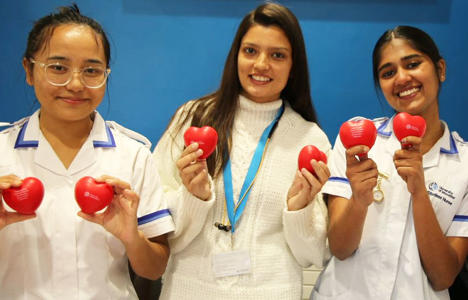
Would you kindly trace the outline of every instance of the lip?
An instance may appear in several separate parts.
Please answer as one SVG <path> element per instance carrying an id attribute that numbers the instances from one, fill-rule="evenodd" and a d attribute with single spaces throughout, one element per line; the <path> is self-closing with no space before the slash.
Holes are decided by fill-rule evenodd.
<path id="1" fill-rule="evenodd" d="M 250 74 L 248 76 L 251 82 L 256 85 L 265 85 L 270 83 L 274 80 L 271 77 L 259 74 Z"/>
<path id="2" fill-rule="evenodd" d="M 58 100 L 68 103 L 68 104 L 77 105 L 81 104 L 87 101 L 87 99 L 86 98 L 68 97 L 57 97 Z"/>
<path id="3" fill-rule="evenodd" d="M 411 87 L 406 87 L 399 90 L 400 91 L 395 92 L 395 94 L 399 99 L 406 100 L 410 100 L 414 98 L 419 94 L 421 90 L 421 86 L 409 86 Z M 403 93 L 404 93 L 404 95 L 400 95 Z"/>

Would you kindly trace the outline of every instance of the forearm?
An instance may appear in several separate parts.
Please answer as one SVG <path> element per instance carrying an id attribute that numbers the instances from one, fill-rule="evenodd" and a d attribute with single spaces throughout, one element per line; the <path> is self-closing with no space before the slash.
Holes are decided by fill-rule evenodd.
<path id="1" fill-rule="evenodd" d="M 418 196 L 413 196 L 413 213 L 417 242 L 422 264 L 430 282 L 435 290 L 443 290 L 448 288 L 453 282 L 463 262 L 459 261 L 457 253 L 451 245 L 441 229 L 433 209 L 427 192 L 425 192 Z"/>
<path id="2" fill-rule="evenodd" d="M 330 224 L 328 232 L 329 245 L 331 253 L 339 259 L 343 260 L 351 256 L 358 247 L 360 243 L 361 238 L 368 207 L 362 205 L 353 199 L 336 198 L 331 202 L 329 210 L 330 214 Z M 341 207 L 335 207 L 333 206 L 341 205 Z"/>
<path id="3" fill-rule="evenodd" d="M 139 276 L 154 280 L 159 278 L 165 271 L 170 253 L 166 235 L 151 239 L 151 241 L 146 238 L 141 231 L 138 231 L 138 237 L 132 242 L 126 245 L 126 252 L 131 265 L 133 269 Z"/>

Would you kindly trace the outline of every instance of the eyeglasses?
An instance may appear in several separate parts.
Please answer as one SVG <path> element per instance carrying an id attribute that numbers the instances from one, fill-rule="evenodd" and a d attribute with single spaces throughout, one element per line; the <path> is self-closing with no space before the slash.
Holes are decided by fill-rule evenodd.
<path id="1" fill-rule="evenodd" d="M 110 68 L 105 69 L 100 67 L 90 66 L 79 69 L 73 69 L 68 65 L 57 62 L 50 63 L 48 64 L 34 60 L 35 59 L 30 59 L 31 63 L 37 64 L 44 69 L 46 79 L 51 85 L 58 86 L 64 86 L 70 83 L 73 77 L 73 74 L 76 72 L 80 73 L 80 79 L 83 85 L 89 88 L 98 88 L 105 84 L 107 78 L 111 71 Z"/>

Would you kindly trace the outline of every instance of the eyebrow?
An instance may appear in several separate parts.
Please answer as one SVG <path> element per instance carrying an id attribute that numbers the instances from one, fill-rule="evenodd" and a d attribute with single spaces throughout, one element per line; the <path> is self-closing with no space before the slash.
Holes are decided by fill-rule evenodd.
<path id="1" fill-rule="evenodd" d="M 46 59 L 49 61 L 50 60 L 69 61 L 70 59 L 67 58 L 62 56 L 53 56 Z M 103 62 L 97 59 L 88 59 L 85 61 L 89 63 L 104 64 Z"/>
<path id="2" fill-rule="evenodd" d="M 268 47 L 269 50 L 282 50 L 290 52 L 292 50 L 286 47 Z M 240 45 L 242 46 L 249 46 L 260 47 L 257 44 L 248 42 L 245 42 Z"/>
<path id="3" fill-rule="evenodd" d="M 401 61 L 405 61 L 410 60 L 414 58 L 418 58 L 423 56 L 419 54 L 412 54 L 407 56 L 406 56 L 402 58 L 401 57 Z M 392 65 L 392 63 L 387 63 L 378 68 L 378 72 L 379 72 L 383 69 Z"/>

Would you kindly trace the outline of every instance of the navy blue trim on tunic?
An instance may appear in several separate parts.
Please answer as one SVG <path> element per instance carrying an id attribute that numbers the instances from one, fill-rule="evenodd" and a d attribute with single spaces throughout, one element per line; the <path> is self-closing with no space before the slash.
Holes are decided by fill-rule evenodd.
<path id="1" fill-rule="evenodd" d="M 106 124 L 105 126 L 108 140 L 106 141 L 93 141 L 94 148 L 95 147 L 99 147 L 108 148 L 115 147 L 116 145 L 115 140 L 111 131 L 108 125 Z"/>
<path id="2" fill-rule="evenodd" d="M 453 219 L 453 221 L 468 222 L 468 216 L 464 215 L 455 215 Z"/>
<path id="3" fill-rule="evenodd" d="M 164 218 L 162 217 L 170 216 L 171 214 L 169 210 L 170 209 L 163 209 L 147 215 L 138 218 L 138 225 L 142 225 L 148 223 L 157 219 Z"/>
<path id="4" fill-rule="evenodd" d="M 21 148 L 38 147 L 38 141 L 36 140 L 30 140 L 28 141 L 24 140 L 24 137 L 27 126 L 29 121 L 26 121 L 20 131 L 16 140 L 14 148 Z"/>
<path id="5" fill-rule="evenodd" d="M 440 152 L 446 154 L 458 154 L 458 149 L 457 149 L 455 141 L 451 133 L 450 135 L 450 149 L 448 150 L 441 147 Z"/>
<path id="6" fill-rule="evenodd" d="M 385 132 L 384 129 L 386 129 L 386 128 L 388 124 L 391 119 L 388 119 L 386 120 L 381 124 L 377 130 L 378 134 L 386 136 L 391 136 L 392 132 L 390 131 Z"/>
<path id="7" fill-rule="evenodd" d="M 329 177 L 328 181 L 334 181 L 346 183 L 349 183 L 349 180 L 347 178 L 339 177 Z"/>

